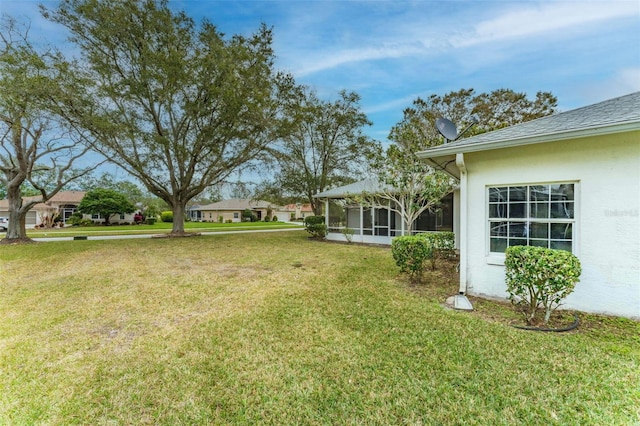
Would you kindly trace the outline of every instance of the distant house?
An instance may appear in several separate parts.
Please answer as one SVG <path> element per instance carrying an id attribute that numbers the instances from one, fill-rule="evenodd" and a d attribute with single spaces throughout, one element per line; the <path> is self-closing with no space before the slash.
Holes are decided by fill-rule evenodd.
<path id="1" fill-rule="evenodd" d="M 581 260 L 582 274 L 574 292 L 566 298 L 566 307 L 584 311 L 640 318 L 640 92 L 542 118 L 428 149 L 419 154 L 425 161 L 459 179 L 460 197 L 459 234 L 460 246 L 460 291 L 468 294 L 503 298 L 507 296 L 505 280 L 504 252 L 507 247 L 515 245 L 531 245 L 571 251 Z"/>
<path id="2" fill-rule="evenodd" d="M 279 208 L 275 213 L 279 219 L 284 221 L 296 219 L 303 219 L 309 216 L 314 216 L 314 213 L 311 204 L 295 203 L 297 204 L 289 204 Z"/>
<path id="3" fill-rule="evenodd" d="M 194 206 L 189 209 L 189 216 L 193 221 L 216 222 L 242 222 L 242 212 L 248 209 L 252 211 L 256 216 L 258 220 L 263 220 L 269 213 L 273 213 L 277 207 L 267 201 L 244 199 L 230 199 L 214 203 L 200 206 Z"/>
<path id="4" fill-rule="evenodd" d="M 352 242 L 379 244 L 390 244 L 393 237 L 407 234 L 406 226 L 399 213 L 393 210 L 400 210 L 399 206 L 382 205 L 373 207 L 350 202 L 349 199 L 365 192 L 373 194 L 380 191 L 379 183 L 374 179 L 369 179 L 321 192 L 314 196 L 324 202 L 324 213 L 328 231 L 327 240 L 345 241 L 343 230 L 348 227 L 354 231 Z M 412 233 L 440 231 L 454 231 L 454 193 L 450 193 L 442 199 L 442 202 L 438 209 L 432 212 L 426 211 L 419 217 L 413 225 Z"/>
<path id="5" fill-rule="evenodd" d="M 77 208 L 87 192 L 81 191 L 60 191 L 46 202 L 37 204 L 27 212 L 25 224 L 27 228 L 32 228 L 44 224 L 50 223 L 55 217 L 59 216 L 61 222 L 65 224 L 71 215 L 77 211 Z M 111 219 L 111 223 L 115 224 L 125 222 L 133 222 L 133 214 L 122 214 L 120 215 L 114 215 Z M 8 217 L 9 213 L 8 200 L 0 200 L 0 216 Z M 98 215 L 85 215 L 82 217 L 93 220 L 96 223 L 101 223 L 105 220 Z M 23 197 L 25 201 L 40 199 L 39 195 L 34 197 Z"/>

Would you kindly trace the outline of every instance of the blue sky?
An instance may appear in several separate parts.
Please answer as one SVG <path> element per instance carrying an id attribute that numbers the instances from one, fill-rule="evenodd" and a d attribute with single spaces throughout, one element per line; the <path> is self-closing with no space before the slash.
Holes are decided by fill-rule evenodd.
<path id="1" fill-rule="evenodd" d="M 278 58 L 277 67 L 292 73 L 298 82 L 314 88 L 322 99 L 333 100 L 341 89 L 357 91 L 361 96 L 363 109 L 374 124 L 366 133 L 384 142 L 392 125 L 402 119 L 402 112 L 415 98 L 447 93 L 462 88 L 475 88 L 479 93 L 506 87 L 533 96 L 538 91 L 550 91 L 558 97 L 560 110 L 571 109 L 640 90 L 640 0 L 606 1 L 461 1 L 397 1 L 385 0 L 355 1 L 325 0 L 289 1 L 173 0 L 169 4 L 176 9 L 183 9 L 196 20 L 206 17 L 226 34 L 250 34 L 263 22 L 274 28 L 274 47 Z M 0 0 L 0 11 L 19 19 L 30 18 L 34 34 L 40 34 L 49 41 L 63 46 L 64 31 L 39 17 L 36 1 Z M 43 1 L 51 8 L 56 1 Z"/>

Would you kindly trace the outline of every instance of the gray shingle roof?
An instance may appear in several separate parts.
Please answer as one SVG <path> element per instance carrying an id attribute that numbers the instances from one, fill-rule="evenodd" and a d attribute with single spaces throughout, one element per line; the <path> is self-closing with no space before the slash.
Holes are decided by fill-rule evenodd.
<path id="1" fill-rule="evenodd" d="M 640 130 L 640 91 L 576 109 L 560 113 L 490 132 L 466 138 L 450 143 L 425 150 L 418 155 L 425 158 L 457 152 L 475 151 L 500 147 L 500 142 L 508 142 L 510 146 L 566 139 L 572 137 L 578 137 L 582 133 L 610 133 L 627 130 Z"/>
<path id="2" fill-rule="evenodd" d="M 364 192 L 374 193 L 380 190 L 381 185 L 377 179 L 373 178 L 369 178 L 361 181 L 324 191 L 315 195 L 314 198 L 342 198 L 349 195 L 354 195 L 361 194 Z"/>

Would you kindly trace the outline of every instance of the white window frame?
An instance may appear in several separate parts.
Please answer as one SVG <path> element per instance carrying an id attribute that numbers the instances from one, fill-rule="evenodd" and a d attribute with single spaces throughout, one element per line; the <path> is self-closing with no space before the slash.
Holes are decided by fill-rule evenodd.
<path id="1" fill-rule="evenodd" d="M 504 259 L 504 252 L 495 251 L 491 251 L 491 240 L 492 222 L 502 221 L 503 222 L 526 222 L 527 235 L 517 239 L 522 239 L 527 240 L 527 246 L 532 241 L 539 241 L 546 240 L 549 247 L 551 241 L 559 239 L 552 238 L 550 230 L 546 238 L 535 239 L 530 237 L 528 233 L 532 223 L 560 224 L 571 224 L 571 238 L 564 241 L 571 240 L 571 252 L 576 255 L 577 247 L 579 219 L 578 215 L 579 209 L 579 182 L 575 181 L 552 181 L 554 182 L 531 183 L 514 183 L 487 185 L 485 189 L 485 220 L 486 228 L 485 232 L 486 248 L 486 252 L 489 258 L 497 258 Z M 536 203 L 530 199 L 530 191 L 531 187 L 539 186 L 560 185 L 569 185 L 573 185 L 573 218 L 552 218 L 551 216 L 543 218 L 532 217 L 530 205 Z M 515 217 L 511 217 L 501 218 L 491 217 L 491 205 L 495 204 L 490 201 L 491 188 L 514 188 L 516 187 L 526 187 L 525 206 L 525 217 L 521 218 Z M 549 200 L 549 209 L 553 201 Z M 499 264 L 503 263 L 498 259 L 493 259 L 498 261 Z M 512 236 L 507 236 L 508 240 Z"/>

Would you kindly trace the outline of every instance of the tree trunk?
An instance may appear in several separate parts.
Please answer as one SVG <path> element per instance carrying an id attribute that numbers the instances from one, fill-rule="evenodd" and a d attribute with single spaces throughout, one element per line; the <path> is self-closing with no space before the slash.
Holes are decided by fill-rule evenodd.
<path id="1" fill-rule="evenodd" d="M 312 209 L 314 213 L 315 216 L 321 216 L 322 214 L 322 204 L 319 200 L 315 199 L 314 200 L 311 204 L 312 204 Z"/>
<path id="2" fill-rule="evenodd" d="M 23 240 L 27 239 L 26 234 L 26 214 L 28 210 L 22 209 L 22 199 L 20 191 L 20 185 L 15 185 L 10 183 L 7 188 L 7 198 L 9 206 L 9 224 L 5 238 L 7 240 Z"/>
<path id="3" fill-rule="evenodd" d="M 172 229 L 171 233 L 173 234 L 180 235 L 185 233 L 184 227 L 185 211 L 185 205 L 181 203 L 176 202 L 173 206 L 173 222 Z"/>

